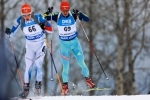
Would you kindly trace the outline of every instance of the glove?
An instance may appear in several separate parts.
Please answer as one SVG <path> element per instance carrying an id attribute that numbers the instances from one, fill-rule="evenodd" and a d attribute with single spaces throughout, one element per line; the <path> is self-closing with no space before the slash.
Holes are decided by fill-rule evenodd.
<path id="1" fill-rule="evenodd" d="M 49 33 L 53 33 L 53 28 L 50 26 L 46 26 L 45 29 L 46 32 Z"/>
<path id="2" fill-rule="evenodd" d="M 53 9 L 53 7 L 49 7 L 48 10 L 49 13 L 52 13 Z"/>
<path id="3" fill-rule="evenodd" d="M 11 29 L 10 28 L 6 28 L 5 33 L 8 35 L 12 34 L 11 33 Z"/>
<path id="4" fill-rule="evenodd" d="M 45 24 L 39 23 L 41 24 L 39 24 L 43 31 L 44 29 L 45 31 Z"/>
<path id="5" fill-rule="evenodd" d="M 53 7 L 49 7 L 47 12 L 46 12 L 43 14 L 44 18 L 51 13 L 52 13 L 53 9 Z"/>
<path id="6" fill-rule="evenodd" d="M 49 7 L 46 13 L 45 11 L 45 14 L 50 15 L 48 14 L 52 13 L 53 9 L 53 7 Z"/>
<path id="7" fill-rule="evenodd" d="M 78 17 L 80 13 L 79 10 L 75 9 L 73 9 L 73 11 Z"/>

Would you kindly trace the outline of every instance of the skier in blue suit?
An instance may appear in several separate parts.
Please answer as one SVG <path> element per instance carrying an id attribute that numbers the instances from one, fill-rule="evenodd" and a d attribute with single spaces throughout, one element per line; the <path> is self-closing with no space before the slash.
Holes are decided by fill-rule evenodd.
<path id="1" fill-rule="evenodd" d="M 48 21 L 53 20 L 57 23 L 58 31 L 59 31 L 60 47 L 61 59 L 63 66 L 62 78 L 63 82 L 63 92 L 62 94 L 66 95 L 68 92 L 68 77 L 69 67 L 70 51 L 72 50 L 73 53 L 76 58 L 77 61 L 82 70 L 82 73 L 86 79 L 87 85 L 91 88 L 95 87 L 95 85 L 91 80 L 89 73 L 88 67 L 86 65 L 84 61 L 84 55 L 81 46 L 77 37 L 78 36 L 78 32 L 76 28 L 76 23 L 78 16 L 80 21 L 81 20 L 87 22 L 89 21 L 89 18 L 84 14 L 78 11 L 79 10 L 70 11 L 70 6 L 69 2 L 65 1 L 62 1 L 60 5 L 60 8 L 61 12 L 57 12 L 52 14 L 52 16 L 51 16 L 48 14 L 53 12 L 52 11 L 51 7 L 48 9 L 50 10 L 43 14 L 43 15 Z"/>
<path id="2" fill-rule="evenodd" d="M 26 39 L 26 44 L 25 61 L 26 67 L 24 75 L 24 87 L 23 85 L 24 90 L 23 91 L 20 95 L 21 98 L 25 98 L 28 96 L 29 92 L 30 81 L 31 73 L 31 67 L 34 62 L 36 66 L 36 76 L 35 89 L 38 95 L 39 95 L 41 91 L 42 77 L 42 66 L 45 54 L 46 43 L 45 42 L 45 31 L 48 33 L 52 33 L 52 28 L 50 23 L 46 21 L 46 19 L 40 14 L 35 14 L 33 13 L 30 5 L 28 4 L 23 4 L 21 8 L 21 12 L 22 16 L 19 17 L 15 22 L 11 29 L 7 28 L 6 31 L 6 33 L 10 33 L 10 37 L 12 37 L 17 31 L 20 27 L 21 27 Z M 36 18 L 36 22 L 35 20 Z M 38 24 L 37 22 L 38 20 Z M 40 22 L 40 26 L 39 24 Z"/>

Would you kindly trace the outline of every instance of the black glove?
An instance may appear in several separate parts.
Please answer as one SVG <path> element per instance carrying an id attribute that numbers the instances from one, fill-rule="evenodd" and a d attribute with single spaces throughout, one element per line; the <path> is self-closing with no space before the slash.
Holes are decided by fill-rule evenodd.
<path id="1" fill-rule="evenodd" d="M 48 9 L 46 13 L 48 16 L 51 12 L 52 14 L 53 8 L 54 7 L 48 7 Z"/>
<path id="2" fill-rule="evenodd" d="M 48 10 L 49 13 L 52 13 L 53 9 L 53 7 L 49 7 Z"/>
<path id="3" fill-rule="evenodd" d="M 77 15 L 81 14 L 80 13 L 79 10 L 75 9 L 73 9 L 73 12 Z"/>
<path id="4" fill-rule="evenodd" d="M 8 35 L 12 34 L 11 33 L 11 29 L 10 28 L 6 28 L 5 33 Z"/>
<path id="5" fill-rule="evenodd" d="M 45 24 L 41 23 L 39 24 L 42 29 L 45 30 Z"/>

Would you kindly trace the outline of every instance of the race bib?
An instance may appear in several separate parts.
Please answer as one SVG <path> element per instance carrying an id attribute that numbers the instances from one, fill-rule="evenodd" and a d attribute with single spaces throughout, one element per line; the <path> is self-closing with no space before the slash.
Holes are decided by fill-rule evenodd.
<path id="1" fill-rule="evenodd" d="M 76 33 L 76 27 L 74 23 L 73 25 L 67 26 L 58 26 L 59 36 L 70 36 Z"/>
<path id="2" fill-rule="evenodd" d="M 27 26 L 23 28 L 23 32 L 24 32 L 26 36 L 32 36 L 40 34 L 42 31 L 41 27 L 37 24 L 32 24 L 34 25 Z"/>

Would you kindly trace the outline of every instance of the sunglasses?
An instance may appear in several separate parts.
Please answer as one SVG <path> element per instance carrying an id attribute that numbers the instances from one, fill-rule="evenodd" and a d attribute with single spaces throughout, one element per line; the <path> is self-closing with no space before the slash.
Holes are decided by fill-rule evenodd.
<path id="1" fill-rule="evenodd" d="M 23 15 L 24 17 L 28 17 L 32 14 L 28 14 L 27 15 Z"/>

